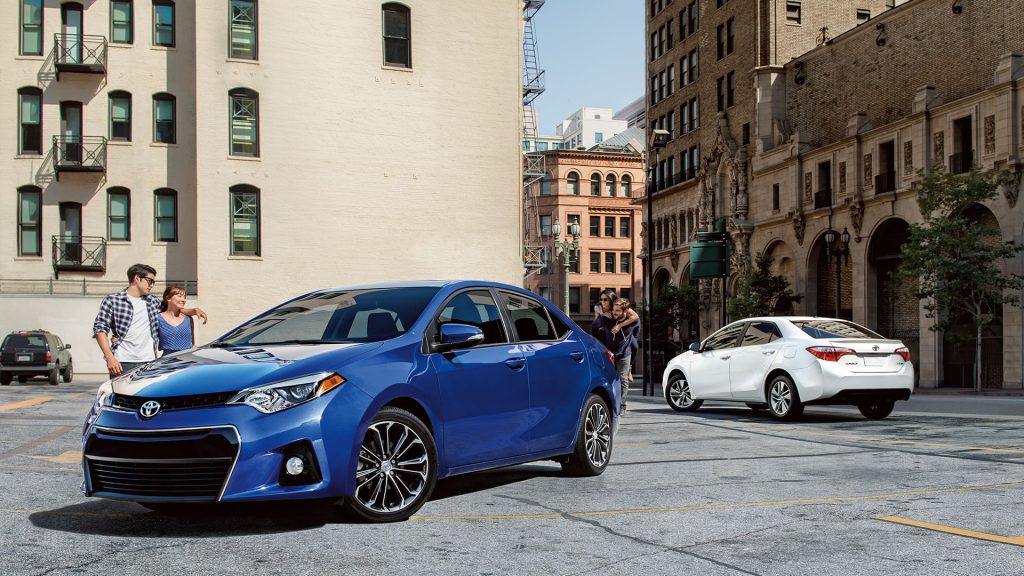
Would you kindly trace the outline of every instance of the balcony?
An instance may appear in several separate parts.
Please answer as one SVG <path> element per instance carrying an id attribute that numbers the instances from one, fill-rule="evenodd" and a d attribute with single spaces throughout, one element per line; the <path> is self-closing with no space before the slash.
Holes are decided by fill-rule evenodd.
<path id="1" fill-rule="evenodd" d="M 970 150 L 971 151 L 957 153 L 949 156 L 949 171 L 954 174 L 963 174 L 968 172 L 972 169 L 974 160 L 974 151 Z"/>
<path id="2" fill-rule="evenodd" d="M 896 174 L 894 170 L 890 172 L 884 172 L 875 176 L 874 186 L 876 195 L 882 194 L 888 192 L 896 191 Z"/>
<path id="3" fill-rule="evenodd" d="M 59 81 L 61 72 L 106 75 L 107 61 L 107 39 L 103 36 L 92 35 L 54 34 L 54 59 L 57 81 Z"/>
<path id="4" fill-rule="evenodd" d="M 105 272 L 106 250 L 106 239 L 102 237 L 76 236 L 52 236 L 52 263 L 56 279 L 61 271 L 86 272 Z"/>
<path id="5" fill-rule="evenodd" d="M 827 208 L 832 206 L 832 198 L 831 189 L 824 189 L 814 193 L 814 209 Z"/>
<path id="6" fill-rule="evenodd" d="M 58 181 L 62 172 L 72 172 L 105 173 L 107 160 L 107 138 L 100 136 L 53 136 L 53 167 Z"/>

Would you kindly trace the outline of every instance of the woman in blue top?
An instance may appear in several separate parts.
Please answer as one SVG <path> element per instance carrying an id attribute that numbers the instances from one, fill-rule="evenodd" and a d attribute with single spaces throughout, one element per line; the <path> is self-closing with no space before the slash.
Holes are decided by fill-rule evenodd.
<path id="1" fill-rule="evenodd" d="M 164 292 L 160 314 L 158 318 L 159 340 L 159 348 L 165 355 L 194 347 L 194 328 L 192 319 L 183 313 L 186 299 L 186 291 L 180 286 L 168 286 Z"/>

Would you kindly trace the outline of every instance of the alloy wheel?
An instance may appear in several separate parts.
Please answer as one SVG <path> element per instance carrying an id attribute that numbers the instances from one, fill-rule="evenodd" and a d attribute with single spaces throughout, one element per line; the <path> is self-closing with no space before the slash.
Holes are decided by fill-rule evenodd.
<path id="1" fill-rule="evenodd" d="M 692 402 L 692 396 L 689 384 L 687 380 L 685 378 L 678 380 L 671 383 L 669 392 L 671 400 L 675 405 L 684 408 L 688 407 Z"/>
<path id="2" fill-rule="evenodd" d="M 588 459 L 593 466 L 599 468 L 604 466 L 609 458 L 611 441 L 610 419 L 603 403 L 595 402 L 590 407 L 587 413 L 584 428 L 584 434 Z"/>
<path id="3" fill-rule="evenodd" d="M 401 511 L 415 504 L 427 485 L 431 463 L 428 451 L 421 437 L 412 428 L 401 422 L 389 420 L 383 420 L 374 423 L 369 427 L 360 448 L 356 477 L 355 497 L 362 506 L 375 512 L 389 514 Z"/>
<path id="4" fill-rule="evenodd" d="M 777 380 L 772 384 L 770 392 L 770 399 L 772 410 L 776 415 L 783 416 L 788 414 L 793 403 L 792 391 L 788 383 L 783 380 Z"/>

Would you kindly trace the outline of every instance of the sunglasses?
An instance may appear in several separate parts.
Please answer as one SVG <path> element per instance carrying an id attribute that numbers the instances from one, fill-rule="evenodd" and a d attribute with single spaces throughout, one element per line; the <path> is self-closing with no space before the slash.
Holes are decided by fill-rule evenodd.
<path id="1" fill-rule="evenodd" d="M 140 277 L 140 279 L 146 282 L 151 288 L 155 283 L 155 278 L 149 277 Z"/>
<path id="2" fill-rule="evenodd" d="M 610 299 L 608 298 L 603 297 L 599 299 L 601 300 L 599 301 L 610 301 Z"/>

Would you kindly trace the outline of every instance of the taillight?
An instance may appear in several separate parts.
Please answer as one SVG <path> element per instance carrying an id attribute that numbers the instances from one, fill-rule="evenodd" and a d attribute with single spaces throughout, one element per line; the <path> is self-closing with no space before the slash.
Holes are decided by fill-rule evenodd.
<path id="1" fill-rule="evenodd" d="M 608 359 L 612 366 L 614 367 L 616 364 L 614 355 L 608 350 L 606 348 L 605 352 Z"/>
<path id="2" fill-rule="evenodd" d="M 842 356 L 850 354 L 856 355 L 856 351 L 852 349 L 830 346 L 815 346 L 806 348 L 807 351 L 819 359 L 826 361 L 838 361 Z"/>
<path id="3" fill-rule="evenodd" d="M 901 356 L 905 362 L 910 362 L 910 350 L 906 347 L 900 347 L 893 352 Z"/>
<path id="4" fill-rule="evenodd" d="M 51 353 L 47 351 L 46 356 L 46 361 L 49 362 L 53 361 L 53 357 Z"/>

